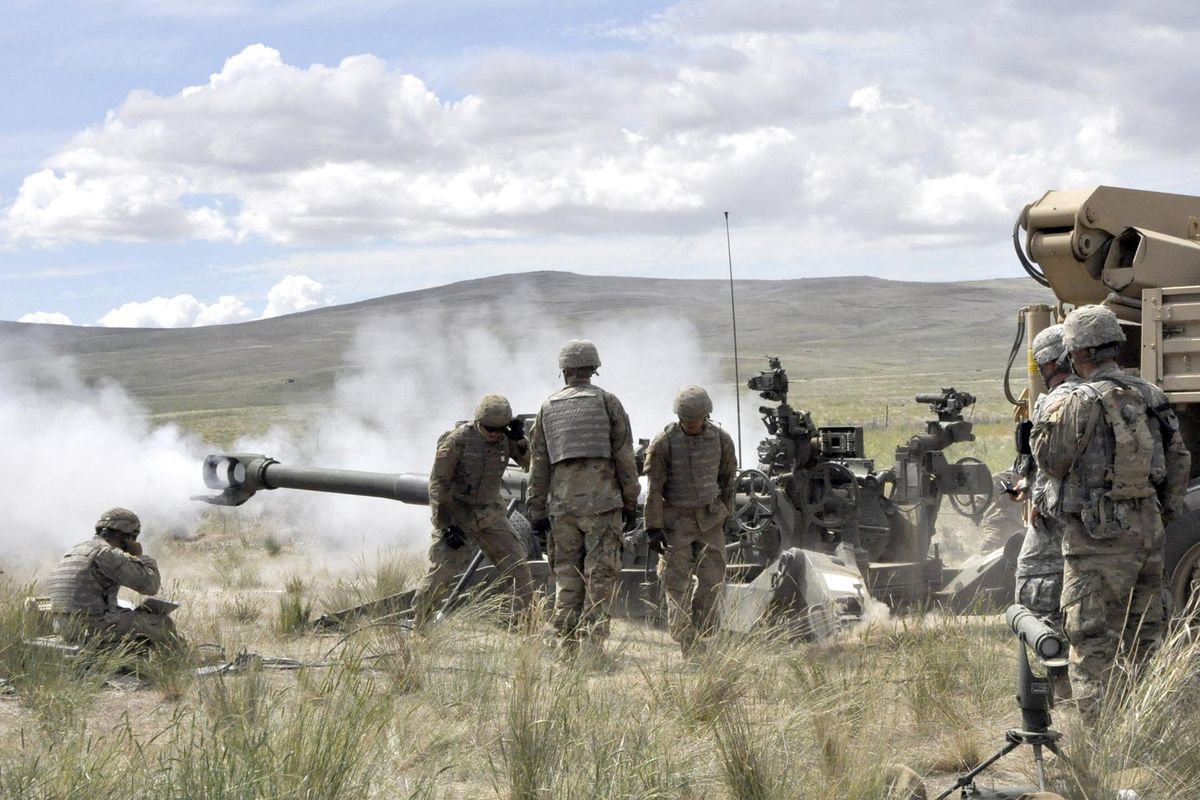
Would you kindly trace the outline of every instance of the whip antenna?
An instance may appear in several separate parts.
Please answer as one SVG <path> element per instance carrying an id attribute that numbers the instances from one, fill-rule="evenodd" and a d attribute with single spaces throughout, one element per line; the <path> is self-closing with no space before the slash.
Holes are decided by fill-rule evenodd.
<path id="1" fill-rule="evenodd" d="M 729 280 L 732 326 L 732 330 L 735 382 L 735 404 L 736 402 L 738 461 L 742 465 L 742 447 L 740 401 L 740 378 L 738 364 L 738 346 L 737 339 L 736 306 L 734 296 L 734 285 L 729 224 L 729 211 L 724 212 L 727 241 L 727 252 L 729 268 Z"/>

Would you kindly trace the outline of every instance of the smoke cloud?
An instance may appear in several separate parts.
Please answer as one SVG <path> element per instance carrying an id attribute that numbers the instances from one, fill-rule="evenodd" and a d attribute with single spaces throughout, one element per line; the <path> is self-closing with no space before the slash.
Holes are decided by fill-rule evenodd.
<path id="1" fill-rule="evenodd" d="M 238 442 L 233 451 L 264 453 L 288 465 L 390 472 L 429 472 L 439 435 L 470 417 L 479 398 L 490 391 L 507 395 L 517 413 L 535 413 L 546 396 L 562 385 L 557 365 L 557 349 L 569 338 L 589 338 L 597 344 L 603 363 L 595 382 L 618 395 L 629 413 L 635 437 L 650 438 L 672 420 L 671 404 L 678 387 L 694 382 L 708 387 L 718 407 L 714 419 L 733 429 L 732 392 L 718 385 L 719 364 L 699 349 L 695 330 L 685 320 L 627 318 L 582 322 L 576 326 L 533 325 L 511 306 L 498 305 L 479 314 L 438 307 L 364 320 L 349 348 L 327 411 L 316 413 L 304 433 L 280 428 Z M 8 446 L 8 457 L 0 467 L 0 496 L 9 520 L 2 533 L 7 560 L 35 564 L 44 572 L 66 548 L 90 535 L 95 518 L 114 504 L 133 508 L 141 517 L 151 548 L 157 535 L 192 533 L 206 511 L 258 525 L 314 550 L 349 560 L 367 558 L 387 547 L 424 548 L 429 536 L 429 509 L 383 500 L 283 490 L 261 492 L 240 508 L 213 508 L 189 499 L 208 490 L 201 484 L 201 458 L 217 449 L 171 425 L 153 426 L 144 411 L 117 382 L 83 382 L 71 362 L 21 341 L 0 352 L 0 437 Z"/>
<path id="2" fill-rule="evenodd" d="M 438 437 L 459 421 L 470 420 L 480 396 L 494 391 L 508 397 L 516 413 L 536 413 L 544 399 L 562 385 L 557 365 L 558 348 L 569 338 L 589 338 L 597 344 L 603 364 L 594 382 L 621 398 L 637 438 L 650 438 L 673 419 L 671 408 L 676 390 L 689 382 L 708 386 L 717 406 L 714 418 L 733 431 L 732 391 L 718 391 L 719 363 L 699 349 L 695 330 L 685 320 L 624 318 L 581 324 L 577 327 L 547 326 L 531 330 L 521 317 L 498 305 L 481 314 L 436 308 L 370 319 L 361 326 L 345 358 L 346 375 L 337 383 L 332 409 L 302 438 L 282 429 L 240 441 L 235 450 L 267 454 L 286 464 L 375 471 L 429 473 Z M 423 547 L 429 538 L 429 509 L 374 499 L 279 491 L 260 494 L 235 513 L 252 513 L 273 519 L 293 536 L 314 538 L 344 552 L 362 553 L 389 546 Z"/>
<path id="3" fill-rule="evenodd" d="M 131 508 L 140 515 L 148 541 L 169 532 L 184 532 L 195 528 L 201 509 L 187 497 L 196 493 L 202 444 L 173 426 L 151 426 L 143 410 L 116 382 L 87 383 L 81 379 L 71 362 L 24 340 L 0 346 L 0 439 L 5 445 L 5 457 L 0 460 L 0 507 L 4 508 L 5 524 L 0 529 L 6 566 L 43 568 L 70 546 L 89 537 L 101 512 L 115 505 Z"/>

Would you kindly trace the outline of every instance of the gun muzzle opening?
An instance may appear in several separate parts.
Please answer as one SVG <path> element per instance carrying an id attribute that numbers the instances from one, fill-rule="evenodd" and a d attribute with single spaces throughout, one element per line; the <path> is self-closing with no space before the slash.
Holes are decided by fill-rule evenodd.
<path id="1" fill-rule="evenodd" d="M 243 484 L 246 478 L 246 467 L 239 459 L 216 455 L 210 455 L 205 458 L 203 469 L 203 477 L 205 485 L 211 489 L 220 490 L 237 487 Z"/>
<path id="2" fill-rule="evenodd" d="M 1015 604 L 1007 609 L 1005 619 L 1010 628 L 1036 655 L 1045 664 L 1053 666 L 1064 658 L 1067 650 L 1067 644 L 1061 635 L 1051 628 L 1035 614 L 1023 605 Z"/>

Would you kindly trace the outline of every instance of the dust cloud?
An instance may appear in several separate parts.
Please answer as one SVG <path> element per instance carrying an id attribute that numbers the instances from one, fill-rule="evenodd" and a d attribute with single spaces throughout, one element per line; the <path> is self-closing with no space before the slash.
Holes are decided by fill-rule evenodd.
<path id="1" fill-rule="evenodd" d="M 114 381 L 89 382 L 82 379 L 71 360 L 46 351 L 42 346 L 22 340 L 5 344 L 0 354 L 0 441 L 5 449 L 0 460 L 0 504 L 5 518 L 0 530 L 0 565 L 7 569 L 16 566 L 43 573 L 66 548 L 92 535 L 94 522 L 105 509 L 118 505 L 134 509 L 141 517 L 148 542 L 161 534 L 192 530 L 202 510 L 188 496 L 197 493 L 202 443 L 171 425 L 153 426 L 147 421 L 145 410 Z"/>
<path id="2" fill-rule="evenodd" d="M 597 344 L 603 363 L 595 382 L 620 397 L 631 418 L 635 438 L 650 438 L 672 419 L 673 394 L 687 382 L 708 386 L 718 407 L 714 418 L 733 431 L 733 387 L 720 385 L 718 360 L 700 351 L 696 331 L 686 321 L 628 315 L 569 326 L 528 320 L 505 305 L 468 314 L 439 307 L 365 319 L 352 340 L 326 411 L 317 413 L 303 432 L 279 429 L 238 441 L 234 452 L 267 454 L 288 465 L 389 472 L 429 472 L 438 436 L 472 414 L 478 398 L 491 391 L 507 395 L 517 413 L 535 413 L 546 396 L 562 385 L 557 364 L 557 349 L 569 338 L 589 338 Z M 421 548 L 429 540 L 429 509 L 385 500 L 282 490 L 261 492 L 239 508 L 215 508 L 189 498 L 209 492 L 200 481 L 202 456 L 219 450 L 172 425 L 152 425 L 145 411 L 116 381 L 85 382 L 70 360 L 19 340 L 0 353 L 0 439 L 7 447 L 0 465 L 0 498 L 7 517 L 2 536 L 4 566 L 30 565 L 43 575 L 66 548 L 90 535 L 94 520 L 105 509 L 118 504 L 139 512 L 152 553 L 157 536 L 192 534 L 206 513 L 272 532 L 331 558 L 321 566 L 366 557 L 390 547 Z M 754 435 L 747 433 L 747 451 L 752 454 Z"/>
<path id="3" fill-rule="evenodd" d="M 679 387 L 690 382 L 708 386 L 717 402 L 717 420 L 733 423 L 731 387 L 727 403 L 721 403 L 718 360 L 700 351 L 695 329 L 685 321 L 656 318 L 652 322 L 631 317 L 581 324 L 577 327 L 546 325 L 530 330 L 499 307 L 467 315 L 442 308 L 369 319 L 360 327 L 344 359 L 345 372 L 337 383 L 330 413 L 321 416 L 305 437 L 279 430 L 238 442 L 237 451 L 264 453 L 286 464 L 387 472 L 429 472 L 438 437 L 459 421 L 470 419 L 481 395 L 494 391 L 508 397 L 516 413 L 536 413 L 545 397 L 562 386 L 556 359 L 561 344 L 571 338 L 588 338 L 597 344 L 603 364 L 594 382 L 621 398 L 637 438 L 649 438 L 673 419 L 670 406 Z M 342 553 L 366 553 L 388 546 L 421 547 L 429 540 L 429 509 L 367 498 L 346 497 L 282 491 L 259 494 L 242 509 L 273 517 L 292 537 L 315 539 Z"/>

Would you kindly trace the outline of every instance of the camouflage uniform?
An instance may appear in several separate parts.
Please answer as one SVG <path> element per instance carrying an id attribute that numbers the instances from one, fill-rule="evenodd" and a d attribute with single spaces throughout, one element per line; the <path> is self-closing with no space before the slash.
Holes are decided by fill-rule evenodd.
<path id="1" fill-rule="evenodd" d="M 993 501 L 978 524 L 984 534 L 979 552 L 988 552 L 1004 546 L 1013 535 L 1021 531 L 1026 526 L 1022 517 L 1022 503 L 1011 501 L 1004 492 L 1002 483 L 1015 483 L 1012 469 L 993 474 Z"/>
<path id="2" fill-rule="evenodd" d="M 552 622 L 560 638 L 568 642 L 590 637 L 599 643 L 608 637 L 609 606 L 618 587 L 621 567 L 621 537 L 623 512 L 635 513 L 639 492 L 630 425 L 625 410 L 616 396 L 590 383 L 589 378 L 576 378 L 544 402 L 530 436 L 531 468 L 527 506 L 534 525 L 548 517 L 552 524 L 547 552 L 557 588 Z"/>
<path id="3" fill-rule="evenodd" d="M 119 589 L 123 586 L 145 595 L 155 595 L 161 588 L 161 579 L 156 561 L 147 555 L 133 556 L 116 547 L 104 538 L 98 535 L 90 540 L 75 546 L 65 554 L 50 577 L 51 610 L 54 616 L 54 630 L 70 642 L 81 643 L 94 639 L 115 643 L 123 639 L 160 645 L 179 643 L 173 620 L 168 615 L 120 607 L 117 602 Z"/>
<path id="4" fill-rule="evenodd" d="M 668 625 L 672 636 L 687 651 L 695 640 L 711 631 L 713 610 L 724 578 L 725 562 L 724 523 L 733 508 L 734 482 L 737 465 L 734 445 L 729 433 L 707 421 L 702 433 L 689 436 L 678 423 L 673 423 L 653 439 L 647 451 L 646 467 L 648 490 L 644 513 L 646 530 L 666 529 L 666 548 L 657 568 L 667 601 Z"/>
<path id="5" fill-rule="evenodd" d="M 506 514 L 506 507 L 500 495 L 501 481 L 510 459 L 525 467 L 530 463 L 526 439 L 512 440 L 506 436 L 493 443 L 486 440 L 476 423 L 464 423 L 440 437 L 429 482 L 429 490 L 433 532 L 428 555 L 430 567 L 417 586 L 413 602 L 418 625 L 426 621 L 452 578 L 466 570 L 475 549 L 461 545 L 451 548 L 442 532 L 455 525 L 479 548 L 498 571 L 513 581 L 515 613 L 528 608 L 533 594 L 533 583 L 527 560 L 527 553 L 517 536 Z"/>
<path id="6" fill-rule="evenodd" d="M 1053 509 L 1057 504 L 1061 489 L 1060 481 L 1035 468 L 1026 478 L 1032 504 L 1031 519 L 1026 530 L 1016 567 L 1016 600 L 1062 631 L 1062 616 L 1060 608 L 1063 568 L 1062 541 L 1062 522 L 1055 517 Z M 1053 389 L 1038 397 L 1031 420 L 1036 424 L 1047 406 L 1064 398 L 1079 384 L 1079 377 L 1071 375 Z"/>
<path id="7" fill-rule="evenodd" d="M 1053 403 L 1046 403 L 1032 430 L 1032 446 L 1039 469 L 1061 490 L 1056 502 L 1049 505 L 1062 523 L 1062 546 L 1065 563 L 1061 601 L 1066 633 L 1071 644 L 1071 675 L 1074 694 L 1085 718 L 1094 719 L 1118 651 L 1124 649 L 1142 660 L 1157 646 L 1163 624 L 1163 515 L 1181 510 L 1191 460 L 1179 434 L 1177 422 L 1161 391 L 1137 377 L 1124 374 L 1113 361 L 1103 361 L 1081 382 Z"/>

